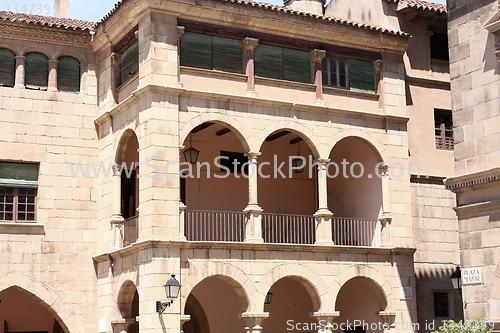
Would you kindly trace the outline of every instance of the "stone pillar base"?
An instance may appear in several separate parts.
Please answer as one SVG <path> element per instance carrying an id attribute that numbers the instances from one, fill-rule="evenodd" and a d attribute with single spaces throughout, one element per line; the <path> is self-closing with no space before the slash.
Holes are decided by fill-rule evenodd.
<path id="1" fill-rule="evenodd" d="M 333 213 L 326 209 L 320 209 L 313 215 L 316 219 L 316 240 L 315 245 L 334 245 L 332 238 L 332 227 L 331 220 Z"/>
<path id="2" fill-rule="evenodd" d="M 392 220 L 392 216 L 388 213 L 383 213 L 379 218 L 379 220 L 381 224 L 381 246 L 384 247 L 393 247 L 393 245 L 391 239 L 390 231 L 390 227 Z"/>
<path id="3" fill-rule="evenodd" d="M 247 217 L 246 225 L 245 230 L 245 237 L 244 241 L 252 243 L 263 243 L 264 241 L 262 234 L 262 224 L 261 215 L 263 211 L 262 208 L 257 205 L 249 205 L 244 209 L 244 213 L 246 213 Z"/>

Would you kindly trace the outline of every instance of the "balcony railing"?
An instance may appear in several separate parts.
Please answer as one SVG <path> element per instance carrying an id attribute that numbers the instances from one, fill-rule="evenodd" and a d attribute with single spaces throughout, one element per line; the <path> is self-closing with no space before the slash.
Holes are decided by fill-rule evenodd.
<path id="1" fill-rule="evenodd" d="M 315 240 L 315 219 L 313 216 L 303 215 L 276 214 L 262 213 L 262 229 L 264 242 L 269 243 L 281 243 L 304 244 L 314 244 Z"/>
<path id="2" fill-rule="evenodd" d="M 185 233 L 188 241 L 216 241 L 239 242 L 243 242 L 244 238 L 245 223 L 246 215 L 242 212 L 201 211 L 193 211 L 185 211 Z"/>
<path id="3" fill-rule="evenodd" d="M 138 235 L 138 216 L 134 216 L 125 220 L 124 224 L 123 235 L 123 246 L 128 246 L 137 241 Z"/>
<path id="4" fill-rule="evenodd" d="M 333 241 L 335 245 L 357 246 L 374 247 L 380 247 L 381 242 L 380 226 L 378 220 L 370 220 L 335 217 L 332 220 L 332 231 Z"/>
<path id="5" fill-rule="evenodd" d="M 185 215 L 185 236 L 188 241 L 212 241 L 243 242 L 245 237 L 245 225 L 247 217 L 245 213 L 241 212 L 207 211 L 197 210 L 186 210 Z M 278 214 L 264 213 L 260 216 L 262 220 L 262 236 L 265 243 L 312 244 L 316 242 L 316 220 L 314 216 L 304 215 Z M 332 217 L 332 239 L 335 245 L 370 247 L 379 247 L 381 243 L 381 230 L 380 223 L 376 220 L 355 219 L 351 218 Z"/>

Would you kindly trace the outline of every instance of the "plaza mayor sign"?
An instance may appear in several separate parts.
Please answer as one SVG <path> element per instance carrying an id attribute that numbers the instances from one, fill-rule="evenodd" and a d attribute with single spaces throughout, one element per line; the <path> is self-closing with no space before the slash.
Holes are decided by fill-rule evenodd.
<path id="1" fill-rule="evenodd" d="M 462 271 L 462 281 L 463 285 L 482 283 L 482 279 L 481 268 L 479 267 L 474 267 L 472 268 L 464 268 Z"/>

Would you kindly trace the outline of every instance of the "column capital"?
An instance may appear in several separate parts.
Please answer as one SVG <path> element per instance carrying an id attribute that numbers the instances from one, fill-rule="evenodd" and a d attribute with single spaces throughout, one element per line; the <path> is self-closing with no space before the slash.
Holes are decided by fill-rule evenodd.
<path id="1" fill-rule="evenodd" d="M 313 63 L 317 62 L 321 63 L 324 58 L 326 55 L 326 51 L 324 50 L 315 49 L 311 51 L 310 50 L 311 60 Z"/>
<path id="2" fill-rule="evenodd" d="M 389 175 L 389 165 L 385 163 L 384 164 L 380 164 L 378 168 L 379 174 L 380 176 L 384 177 L 388 177 Z"/>
<path id="3" fill-rule="evenodd" d="M 319 163 L 320 163 L 322 167 L 327 166 L 325 165 L 331 161 L 332 160 L 323 158 L 319 158 L 315 160 L 312 162 Z"/>
<path id="4" fill-rule="evenodd" d="M 256 163 L 257 157 L 261 155 L 263 153 L 259 152 L 254 152 L 250 151 L 246 153 L 243 155 L 249 158 L 250 163 Z"/>
<path id="5" fill-rule="evenodd" d="M 126 333 L 130 325 L 131 325 L 136 322 L 135 318 L 122 318 L 118 319 L 113 319 L 111 320 L 111 324 L 114 333 L 119 333 L 124 332 Z"/>
<path id="6" fill-rule="evenodd" d="M 113 170 L 113 176 L 118 177 L 120 176 L 121 178 L 121 169 L 119 165 L 115 162 L 114 162 L 112 166 Z"/>
<path id="7" fill-rule="evenodd" d="M 49 59 L 48 61 L 49 65 L 51 63 L 58 63 L 59 61 L 55 59 Z"/>
<path id="8" fill-rule="evenodd" d="M 177 26 L 177 38 L 180 39 L 182 35 L 183 35 L 185 31 L 185 27 L 181 26 Z"/>
<path id="9" fill-rule="evenodd" d="M 263 320 L 269 317 L 269 312 L 256 313 L 250 312 L 244 312 L 240 314 L 239 313 L 238 317 L 244 319 L 247 323 L 248 324 L 255 324 L 251 326 L 259 325 L 261 324 Z"/>
<path id="10" fill-rule="evenodd" d="M 379 311 L 377 315 L 382 319 L 383 324 L 387 324 L 391 327 L 393 327 L 395 322 L 396 314 L 395 312 L 381 311 Z"/>
<path id="11" fill-rule="evenodd" d="M 120 65 L 121 59 L 121 54 L 119 53 L 114 52 L 111 54 L 112 64 L 113 65 Z"/>
<path id="12" fill-rule="evenodd" d="M 384 228 L 387 223 L 391 224 L 392 220 L 392 217 L 390 213 L 383 213 L 378 219 L 381 223 Z"/>
<path id="13" fill-rule="evenodd" d="M 312 317 L 318 321 L 323 320 L 325 320 L 331 323 L 332 320 L 338 317 L 340 317 L 340 311 L 326 312 L 319 312 L 319 311 L 311 314 L 311 318 Z"/>
<path id="14" fill-rule="evenodd" d="M 187 207 L 183 202 L 179 201 L 179 208 L 180 212 L 184 212 L 187 208 Z"/>
<path id="15" fill-rule="evenodd" d="M 247 37 L 243 39 L 243 50 L 246 51 L 254 51 L 258 44 L 259 40 L 254 38 Z"/>
<path id="16" fill-rule="evenodd" d="M 384 69 L 384 64 L 383 60 L 379 60 L 381 59 L 377 60 L 373 62 L 374 66 L 375 72 L 382 72 Z"/>
<path id="17" fill-rule="evenodd" d="M 16 54 L 15 59 L 26 59 L 26 56 L 22 55 L 17 55 Z"/>

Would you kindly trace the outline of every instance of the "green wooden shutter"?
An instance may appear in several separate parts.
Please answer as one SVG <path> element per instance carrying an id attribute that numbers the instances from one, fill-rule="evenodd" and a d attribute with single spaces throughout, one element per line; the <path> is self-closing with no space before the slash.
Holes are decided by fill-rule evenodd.
<path id="1" fill-rule="evenodd" d="M 181 66 L 195 67 L 197 68 L 212 69 L 212 36 L 190 32 L 186 32 L 181 36 L 180 47 L 180 60 Z"/>
<path id="2" fill-rule="evenodd" d="M 213 69 L 223 71 L 237 73 L 243 73 L 243 46 L 241 40 L 212 36 L 212 47 L 213 65 Z"/>
<path id="3" fill-rule="evenodd" d="M 256 48 L 254 53 L 255 73 L 256 76 L 278 79 L 284 79 L 283 74 L 283 48 L 269 45 L 259 44 Z"/>
<path id="4" fill-rule="evenodd" d="M 80 62 L 76 58 L 69 56 L 62 56 L 58 58 L 57 79 L 57 87 L 59 91 L 80 92 Z"/>
<path id="5" fill-rule="evenodd" d="M 25 84 L 27 88 L 34 89 L 48 89 L 48 57 L 41 53 L 35 52 L 31 52 L 26 54 L 25 65 Z"/>
<path id="6" fill-rule="evenodd" d="M 284 80 L 287 80 L 296 82 L 311 83 L 311 64 L 310 53 L 306 51 L 296 50 L 295 49 L 283 48 L 283 56 Z"/>
<path id="7" fill-rule="evenodd" d="M 34 188 L 38 188 L 38 164 L 14 163 L 2 162 L 0 165 L 0 186 L 11 187 Z"/>
<path id="8" fill-rule="evenodd" d="M 375 79 L 374 68 L 372 62 L 350 59 L 348 61 L 349 85 L 351 90 L 362 91 L 366 92 L 375 93 Z"/>
<path id="9" fill-rule="evenodd" d="M 15 53 L 8 49 L 0 48 L 0 86 L 13 87 L 15 83 Z"/>
<path id="10" fill-rule="evenodd" d="M 121 83 L 125 82 L 131 77 L 137 73 L 139 68 L 139 44 L 137 40 L 135 43 L 125 50 L 121 56 L 120 68 L 121 76 Z"/>

